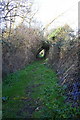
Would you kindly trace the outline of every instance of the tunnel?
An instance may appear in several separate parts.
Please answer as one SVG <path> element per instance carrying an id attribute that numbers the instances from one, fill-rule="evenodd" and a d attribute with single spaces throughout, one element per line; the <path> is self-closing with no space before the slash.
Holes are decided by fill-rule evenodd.
<path id="1" fill-rule="evenodd" d="M 47 43 L 44 42 L 41 48 L 39 48 L 37 53 L 36 56 L 37 59 L 45 59 L 47 56 L 49 51 L 50 45 L 51 44 Z"/>

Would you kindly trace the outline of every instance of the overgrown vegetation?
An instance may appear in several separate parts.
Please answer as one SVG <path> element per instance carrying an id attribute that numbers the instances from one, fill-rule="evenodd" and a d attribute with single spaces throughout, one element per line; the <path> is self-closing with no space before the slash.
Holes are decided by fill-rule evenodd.
<path id="1" fill-rule="evenodd" d="M 28 64 L 32 62 L 36 59 L 36 55 L 38 51 L 38 50 L 42 45 L 42 40 L 44 39 L 43 34 L 40 29 L 40 26 L 38 26 L 38 21 L 36 21 L 34 16 L 35 16 L 38 10 L 36 9 L 33 10 L 33 6 L 34 6 L 33 0 L 28 1 L 24 0 L 17 1 L 13 0 L 4 0 L 0 2 L 0 6 L 1 16 L 0 23 L 1 27 L 0 32 L 0 37 L 2 45 L 3 53 L 2 58 L 3 56 L 3 77 L 7 74 L 14 72 L 23 68 Z M 18 19 L 19 23 L 16 23 Z"/>
<path id="2" fill-rule="evenodd" d="M 68 43 L 68 40 L 73 38 L 75 37 L 76 36 L 72 33 L 74 32 L 70 26 L 66 24 L 65 25 L 52 30 L 52 32 L 48 35 L 48 39 L 52 39 L 54 43 L 56 41 L 57 42 L 58 41 L 62 41 L 60 40 L 66 41 L 66 39 Z M 72 37 L 72 38 L 71 38 L 71 37 Z"/>
<path id="3" fill-rule="evenodd" d="M 3 102 L 3 118 L 41 118 L 46 118 L 57 119 L 55 120 L 62 118 L 74 118 L 74 117 L 77 113 L 78 115 L 79 109 L 73 108 L 71 107 L 71 103 L 69 106 L 69 103 L 65 103 L 66 96 L 65 95 L 65 91 L 64 91 L 66 86 L 63 86 L 63 87 L 58 84 L 58 79 L 55 72 L 53 72 L 50 68 L 46 67 L 46 65 L 45 61 L 37 61 L 26 67 L 25 68 L 25 69 L 18 71 L 9 75 L 4 79 L 3 86 L 3 97 L 4 97 L 8 98 Z M 29 110 L 31 109 L 32 111 Z"/>
<path id="4" fill-rule="evenodd" d="M 65 25 L 52 30 L 52 31 L 48 36 L 48 38 L 44 37 L 44 30 L 46 30 L 46 27 L 42 29 L 38 23 L 38 21 L 36 21 L 34 16 L 35 16 L 38 10 L 33 10 L 33 0 L 28 1 L 26 0 L 15 1 L 16 0 L 4 0 L 0 2 L 0 7 L 1 15 L 0 24 L 4 26 L 0 29 L 0 35 L 2 46 L 3 51 L 2 55 L 3 61 L 2 65 L 3 69 L 2 68 L 3 76 L 3 98 L 2 96 L 3 104 L 3 118 L 38 118 L 44 118 L 57 119 L 55 120 L 61 119 L 68 118 L 66 119 L 72 118 L 72 119 L 80 117 L 80 80 L 79 70 L 80 64 L 79 65 L 80 44 L 78 39 L 79 38 L 74 35 L 74 31 L 67 24 Z M 21 20 L 20 24 L 16 25 L 16 19 Z M 46 60 L 46 64 L 45 61 L 40 61 L 42 58 Z M 47 67 L 50 67 L 54 70 L 52 70 Z M 49 25 L 52 23 L 51 21 Z M 56 73 L 54 71 L 55 69 Z M 46 58 L 47 55 L 47 59 Z"/>
<path id="5" fill-rule="evenodd" d="M 51 65 L 56 71 L 60 80 L 60 84 L 64 85 L 65 83 L 67 86 L 66 93 L 68 97 L 68 99 L 66 99 L 70 102 L 73 102 L 74 106 L 76 106 L 76 107 L 80 105 L 80 83 L 79 78 L 80 80 L 79 73 L 79 55 L 78 57 L 79 51 L 79 39 L 72 33 L 74 33 L 72 29 L 67 25 L 66 25 L 62 27 L 57 29 L 50 34 L 51 38 L 50 38 L 53 44 L 51 48 L 50 47 L 49 58 L 48 56 L 49 60 L 49 64 L 51 64 Z"/>
<path id="6" fill-rule="evenodd" d="M 40 35 L 39 31 L 40 32 L 38 28 L 29 28 L 26 26 L 22 25 L 17 28 L 15 29 L 17 30 L 13 30 L 11 34 L 9 43 L 7 42 L 8 38 L 6 35 L 4 40 L 9 44 L 9 46 L 4 43 L 3 44 L 3 75 L 8 74 L 6 73 L 14 72 L 24 67 L 26 67 L 24 66 L 30 63 L 36 59 L 36 56 L 38 52 L 38 49 L 42 46 L 43 42 L 42 39 L 43 41 L 43 37 L 44 36 Z"/>

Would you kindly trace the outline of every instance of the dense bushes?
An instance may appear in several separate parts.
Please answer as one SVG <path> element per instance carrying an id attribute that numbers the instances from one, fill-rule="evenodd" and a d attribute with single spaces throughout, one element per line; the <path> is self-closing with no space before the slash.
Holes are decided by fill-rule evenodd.
<path id="1" fill-rule="evenodd" d="M 40 33 L 39 29 L 35 28 L 37 29 L 32 28 L 28 28 L 25 26 L 22 25 L 20 26 L 14 30 L 12 30 L 10 35 L 8 38 L 7 33 L 7 31 L 5 35 L 4 34 L 4 39 L 5 43 L 3 43 L 3 75 L 11 72 L 15 72 L 15 71 L 20 69 L 23 68 L 23 67 L 36 59 L 36 55 L 38 51 L 38 50 L 42 45 L 43 36 Z M 8 44 L 5 44 L 6 43 Z"/>

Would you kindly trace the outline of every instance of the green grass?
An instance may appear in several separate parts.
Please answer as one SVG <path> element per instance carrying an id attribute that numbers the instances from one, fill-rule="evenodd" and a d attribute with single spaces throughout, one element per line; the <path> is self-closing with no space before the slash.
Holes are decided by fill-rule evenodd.
<path id="1" fill-rule="evenodd" d="M 29 112 L 24 110 L 24 109 L 27 104 L 31 104 L 31 107 L 36 107 L 32 114 L 31 114 L 33 118 L 51 117 L 55 116 L 56 119 L 58 118 L 56 116 L 66 118 L 66 112 L 62 110 L 62 112 L 59 110 L 64 109 L 65 109 L 65 106 L 63 106 L 65 97 L 63 94 L 64 94 L 64 92 L 63 88 L 58 85 L 58 79 L 55 72 L 54 72 L 43 63 L 46 61 L 37 61 L 25 67 L 25 69 L 18 71 L 9 75 L 4 79 L 3 86 L 3 96 L 7 97 L 7 99 L 4 103 L 3 101 L 3 118 L 25 118 L 30 114 Z M 27 99 L 31 99 L 28 103 Z M 26 99 L 26 101 L 24 100 L 21 99 Z M 17 114 L 18 112 L 19 114 L 19 115 Z M 38 111 L 37 109 L 38 107 Z M 20 112 L 21 110 L 21 114 Z M 37 102 L 39 103 L 36 103 Z M 55 110 L 57 111 L 54 111 Z"/>

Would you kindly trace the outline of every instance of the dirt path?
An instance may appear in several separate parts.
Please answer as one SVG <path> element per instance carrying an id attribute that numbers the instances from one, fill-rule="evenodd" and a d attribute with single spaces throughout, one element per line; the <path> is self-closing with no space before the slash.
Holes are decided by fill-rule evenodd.
<path id="1" fill-rule="evenodd" d="M 28 86 L 26 90 L 27 97 L 22 100 L 22 101 L 24 105 L 23 109 L 22 107 L 21 110 L 18 111 L 17 116 L 21 118 L 33 118 L 33 113 L 40 110 L 42 107 L 41 103 L 42 105 L 42 103 L 39 98 L 35 99 L 32 98 L 32 95 L 34 91 L 35 93 L 34 89 L 39 87 L 43 84 L 34 84 L 33 82 L 33 85 Z"/>

